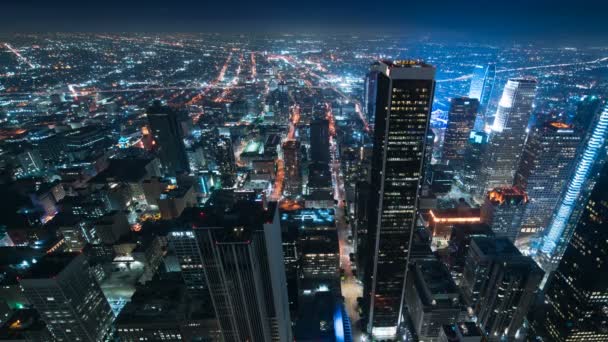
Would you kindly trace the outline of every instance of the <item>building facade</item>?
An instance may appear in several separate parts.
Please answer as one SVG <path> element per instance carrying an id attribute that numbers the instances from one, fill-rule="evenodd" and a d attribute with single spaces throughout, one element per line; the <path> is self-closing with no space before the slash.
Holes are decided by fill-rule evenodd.
<path id="1" fill-rule="evenodd" d="M 402 316 L 402 300 L 411 240 L 417 211 L 417 197 L 423 170 L 425 145 L 434 91 L 435 68 L 427 64 L 416 61 L 398 61 L 396 62 L 383 62 L 375 67 L 382 70 L 378 76 L 374 144 L 372 160 L 370 209 L 368 219 L 369 224 L 367 246 L 372 252 L 366 261 L 364 285 L 364 317 L 367 321 L 367 331 L 377 338 L 390 338 L 395 336 Z"/>

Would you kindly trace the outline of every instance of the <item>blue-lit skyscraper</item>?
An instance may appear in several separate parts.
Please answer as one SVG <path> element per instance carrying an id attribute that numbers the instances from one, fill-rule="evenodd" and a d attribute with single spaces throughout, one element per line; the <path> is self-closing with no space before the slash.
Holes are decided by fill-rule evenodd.
<path id="1" fill-rule="evenodd" d="M 595 123 L 590 131 L 590 135 L 582 150 L 582 154 L 575 168 L 573 177 L 568 184 L 567 188 L 558 205 L 551 221 L 546 230 L 547 233 L 545 237 L 541 248 L 543 265 L 546 270 L 551 270 L 557 265 L 572 234 L 572 227 L 576 225 L 577 217 L 572 217 L 573 213 L 579 202 L 584 202 L 589 193 L 586 189 L 589 187 L 589 178 L 592 173 L 606 158 L 605 143 L 608 133 L 608 106 L 606 106 L 597 119 Z"/>
<path id="2" fill-rule="evenodd" d="M 479 65 L 475 67 L 472 78 L 468 97 L 479 99 L 479 111 L 475 123 L 474 131 L 482 131 L 487 123 L 488 123 L 486 111 L 493 92 L 496 73 L 496 65 L 492 63 L 484 67 Z"/>

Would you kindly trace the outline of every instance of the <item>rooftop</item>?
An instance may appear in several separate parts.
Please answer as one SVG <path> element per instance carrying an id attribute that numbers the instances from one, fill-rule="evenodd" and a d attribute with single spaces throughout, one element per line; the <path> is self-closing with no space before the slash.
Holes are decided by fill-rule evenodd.
<path id="1" fill-rule="evenodd" d="M 59 274 L 75 259 L 81 254 L 79 253 L 54 253 L 45 255 L 34 264 L 32 266 L 28 272 L 22 276 L 22 279 L 44 279 L 56 277 Z"/>

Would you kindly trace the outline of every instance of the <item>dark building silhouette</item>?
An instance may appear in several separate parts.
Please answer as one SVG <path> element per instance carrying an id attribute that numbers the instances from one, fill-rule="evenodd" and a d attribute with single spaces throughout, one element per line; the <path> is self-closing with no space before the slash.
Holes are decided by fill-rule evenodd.
<path id="1" fill-rule="evenodd" d="M 165 173 L 172 176 L 190 171 L 186 152 L 183 140 L 184 134 L 176 111 L 167 106 L 163 106 L 160 101 L 155 101 L 147 110 L 147 116 L 151 131 L 157 146 L 158 155 Z"/>
<path id="2" fill-rule="evenodd" d="M 461 165 L 465 157 L 465 149 L 471 133 L 474 127 L 475 120 L 479 109 L 479 100 L 466 97 L 458 97 L 451 100 L 451 106 L 448 115 L 448 123 L 445 133 L 442 154 L 442 162 L 448 165 Z"/>
<path id="3" fill-rule="evenodd" d="M 330 159 L 329 142 L 329 121 L 325 119 L 316 119 L 310 123 L 310 157 L 312 162 L 329 163 Z"/>

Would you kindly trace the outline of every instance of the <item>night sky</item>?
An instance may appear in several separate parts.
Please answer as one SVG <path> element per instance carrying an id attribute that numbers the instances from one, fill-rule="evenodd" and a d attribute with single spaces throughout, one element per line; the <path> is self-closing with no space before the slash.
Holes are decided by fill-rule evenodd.
<path id="1" fill-rule="evenodd" d="M 210 1 L 206 0 L 90 0 L 0 0 L 0 32 L 41 31 L 105 31 L 109 32 L 134 31 L 161 32 L 165 31 L 262 32 L 335 31 L 346 33 L 377 31 L 395 33 L 447 33 L 469 35 L 486 38 L 523 38 L 557 40 L 605 41 L 608 34 L 608 0 L 551 1 L 545 0 L 469 0 L 426 0 L 414 1 L 402 0 L 380 1 L 308 0 L 259 1 L 231 0 Z"/>

